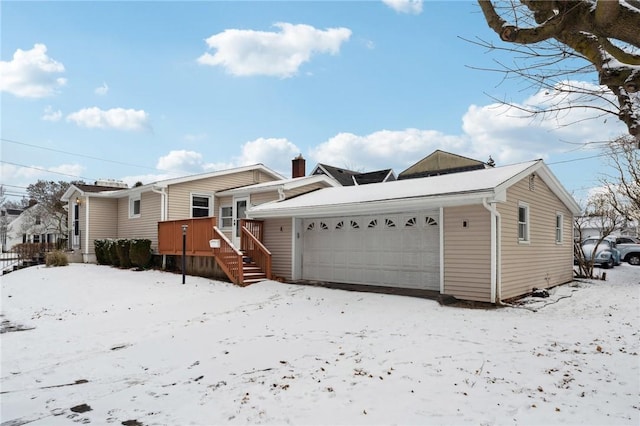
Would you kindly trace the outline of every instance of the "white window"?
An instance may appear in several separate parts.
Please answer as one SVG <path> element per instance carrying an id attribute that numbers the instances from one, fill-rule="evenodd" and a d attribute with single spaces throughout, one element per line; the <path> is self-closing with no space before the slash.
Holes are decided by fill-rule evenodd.
<path id="1" fill-rule="evenodd" d="M 557 212 L 556 216 L 556 220 L 555 235 L 556 243 L 562 243 L 563 241 L 563 214 Z"/>
<path id="2" fill-rule="evenodd" d="M 129 217 L 132 218 L 140 217 L 141 211 L 141 200 L 140 195 L 136 196 L 133 196 L 129 198 Z"/>
<path id="3" fill-rule="evenodd" d="M 231 206 L 222 206 L 220 209 L 220 224 L 222 228 L 232 228 L 233 220 L 233 207 Z"/>
<path id="4" fill-rule="evenodd" d="M 212 216 L 210 212 L 212 205 L 212 197 L 209 195 L 191 194 L 191 209 L 193 218 L 200 217 L 207 217 Z"/>
<path id="5" fill-rule="evenodd" d="M 518 208 L 518 238 L 519 242 L 529 242 L 529 206 L 524 203 L 519 203 Z"/>

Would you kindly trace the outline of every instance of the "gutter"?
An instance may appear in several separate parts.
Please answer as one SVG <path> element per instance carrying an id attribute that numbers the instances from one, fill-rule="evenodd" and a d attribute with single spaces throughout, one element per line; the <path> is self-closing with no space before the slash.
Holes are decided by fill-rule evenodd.
<path id="1" fill-rule="evenodd" d="M 161 203 L 160 220 L 163 221 L 167 220 L 168 200 L 166 191 L 166 187 L 160 187 L 159 191 L 156 187 L 151 187 L 152 192 L 162 195 L 161 196 Z M 162 269 L 166 271 L 167 261 L 167 256 L 163 254 L 162 259 Z"/>
<path id="2" fill-rule="evenodd" d="M 481 200 L 483 205 L 491 214 L 491 303 L 497 304 L 501 303 L 501 228 L 501 217 L 495 205 L 497 201 L 493 200 L 488 202 L 486 197 Z"/>

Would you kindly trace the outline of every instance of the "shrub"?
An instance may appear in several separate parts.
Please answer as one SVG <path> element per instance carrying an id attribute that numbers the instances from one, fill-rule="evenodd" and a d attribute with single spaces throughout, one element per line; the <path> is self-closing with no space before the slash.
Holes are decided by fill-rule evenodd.
<path id="1" fill-rule="evenodd" d="M 118 239 L 114 241 L 115 245 L 116 251 L 119 261 L 119 266 L 123 268 L 131 268 L 130 253 L 129 255 L 130 249 L 130 240 L 126 239 Z"/>
<path id="2" fill-rule="evenodd" d="M 110 260 L 107 245 L 108 247 L 108 240 L 104 239 L 98 239 L 94 241 L 94 245 L 97 263 L 104 265 L 110 264 Z"/>
<path id="3" fill-rule="evenodd" d="M 69 262 L 67 256 L 63 251 L 59 250 L 53 250 L 55 251 L 48 252 L 45 257 L 46 261 L 46 266 L 67 266 Z"/>
<path id="4" fill-rule="evenodd" d="M 143 268 L 147 267 L 151 259 L 151 241 L 147 239 L 134 239 L 130 241 L 129 255 L 131 263 L 139 268 Z"/>
<path id="5" fill-rule="evenodd" d="M 110 262 L 111 265 L 116 266 L 120 266 L 120 263 L 119 258 L 117 252 L 117 247 L 116 240 L 113 239 L 109 239 L 105 241 L 107 241 L 106 250 L 107 251 Z"/>

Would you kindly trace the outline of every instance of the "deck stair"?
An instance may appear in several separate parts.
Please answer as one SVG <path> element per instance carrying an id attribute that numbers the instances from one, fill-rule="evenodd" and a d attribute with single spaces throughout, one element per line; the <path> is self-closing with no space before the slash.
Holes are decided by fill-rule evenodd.
<path id="1" fill-rule="evenodd" d="M 243 275 L 244 279 L 243 281 L 243 285 L 248 285 L 263 281 L 267 279 L 267 275 L 250 257 L 243 253 Z"/>

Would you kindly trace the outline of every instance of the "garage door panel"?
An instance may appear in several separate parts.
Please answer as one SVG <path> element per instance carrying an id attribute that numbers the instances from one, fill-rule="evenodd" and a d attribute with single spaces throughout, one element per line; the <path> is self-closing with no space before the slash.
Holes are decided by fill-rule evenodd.
<path id="1" fill-rule="evenodd" d="M 439 289 L 439 270 L 440 260 L 438 212 L 432 211 L 419 214 L 360 216 L 325 219 L 304 219 L 303 224 L 303 278 L 308 279 L 360 284 L 380 285 L 412 288 Z"/>

